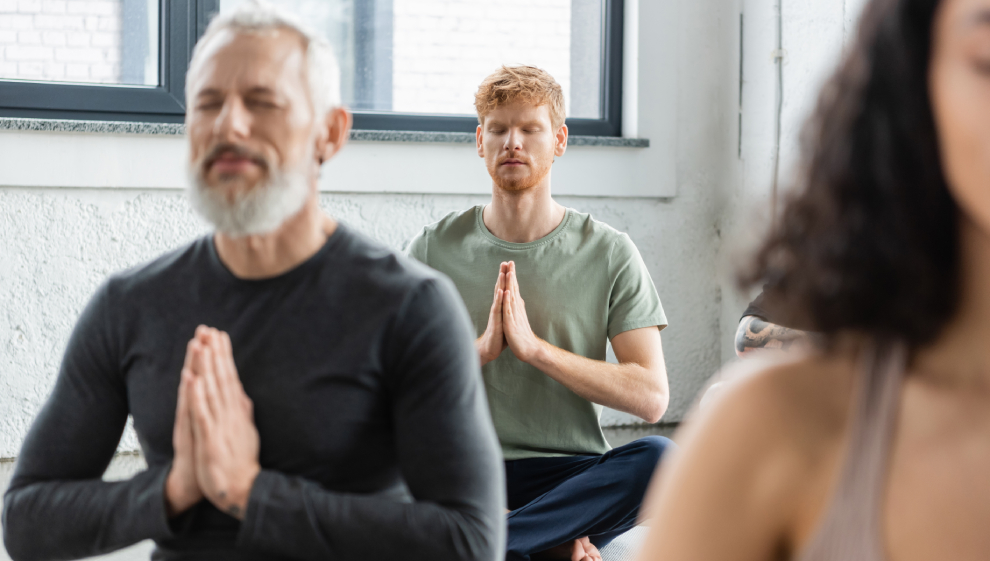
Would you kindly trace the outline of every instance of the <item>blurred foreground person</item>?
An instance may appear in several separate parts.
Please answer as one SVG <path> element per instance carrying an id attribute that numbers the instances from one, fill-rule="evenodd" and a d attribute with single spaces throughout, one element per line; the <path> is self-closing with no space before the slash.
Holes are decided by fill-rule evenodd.
<path id="1" fill-rule="evenodd" d="M 640 558 L 644 560 L 771 560 L 841 561 L 982 560 L 990 558 L 990 320 L 990 0 L 876 0 L 866 8 L 854 47 L 823 93 L 808 132 L 802 188 L 788 201 L 780 224 L 759 253 L 749 279 L 771 279 L 780 286 L 782 303 L 824 335 L 827 349 L 741 377 L 683 430 L 681 454 L 668 464 L 650 498 L 651 532 Z"/>
<path id="2" fill-rule="evenodd" d="M 551 197 L 551 171 L 555 158 L 564 155 L 567 145 L 563 92 L 551 75 L 535 67 L 502 67 L 483 81 L 476 95 L 478 156 L 483 157 L 492 180 L 492 203 L 453 213 L 425 229 L 408 246 L 412 256 L 450 276 L 467 304 L 478 338 L 476 342 L 491 411 L 504 456 L 509 512 L 506 559 L 520 561 L 534 557 L 600 561 L 599 549 L 634 526 L 650 477 L 670 441 L 654 435 L 614 449 L 606 442 L 599 422 L 603 404 L 637 416 L 652 424 L 658 421 L 667 408 L 669 393 L 660 333 L 667 323 L 657 291 L 637 249 L 629 237 L 588 215 L 560 205 Z M 605 362 L 608 339 L 620 364 Z"/>
<path id="3" fill-rule="evenodd" d="M 4 540 L 14 560 L 79 558 L 110 551 L 147 539 L 158 542 L 154 559 L 494 560 L 502 554 L 504 535 L 502 472 L 495 434 L 488 415 L 469 319 L 449 280 L 345 227 L 318 210 L 317 180 L 321 164 L 335 154 L 347 140 L 351 116 L 340 107 L 338 74 L 330 47 L 272 8 L 253 4 L 213 21 L 194 51 L 187 82 L 191 198 L 196 209 L 216 226 L 216 232 L 142 266 L 114 275 L 100 288 L 80 318 L 67 347 L 56 386 L 26 438 L 3 508 Z M 129 480 L 111 483 L 100 480 L 115 450 L 130 413 L 149 468 Z"/>

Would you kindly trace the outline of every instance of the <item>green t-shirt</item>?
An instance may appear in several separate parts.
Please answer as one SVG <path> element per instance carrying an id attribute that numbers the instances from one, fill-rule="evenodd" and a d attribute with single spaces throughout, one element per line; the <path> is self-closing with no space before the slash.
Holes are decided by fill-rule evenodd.
<path id="1" fill-rule="evenodd" d="M 606 360 L 606 339 L 629 330 L 653 326 L 665 327 L 667 322 L 655 287 L 640 254 L 628 236 L 587 215 L 568 208 L 562 221 L 547 237 L 528 243 L 509 243 L 492 235 L 482 221 L 483 204 L 465 211 L 452 213 L 424 229 L 409 245 L 408 254 L 452 279 L 466 304 L 479 337 L 485 331 L 501 262 L 515 260 L 520 291 L 534 333 L 551 344 L 589 359 Z M 492 418 L 506 460 L 583 454 L 603 454 L 610 449 L 599 424 L 602 407 L 586 400 L 532 366 L 521 361 L 507 348 L 499 357 L 482 368 Z"/>

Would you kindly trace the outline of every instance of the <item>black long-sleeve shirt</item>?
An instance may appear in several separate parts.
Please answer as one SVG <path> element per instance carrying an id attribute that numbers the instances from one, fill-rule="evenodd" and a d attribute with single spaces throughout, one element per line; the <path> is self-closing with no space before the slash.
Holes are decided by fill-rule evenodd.
<path id="1" fill-rule="evenodd" d="M 486 559 L 501 558 L 504 538 L 504 492 L 500 453 L 487 409 L 469 318 L 448 279 L 340 225 L 317 254 L 290 272 L 267 280 L 239 280 L 223 266 L 209 237 L 112 278 L 102 286 L 82 314 L 69 341 L 55 388 L 29 431 L 4 501 L 3 528 L 7 551 L 16 560 L 77 558 L 111 551 L 145 539 L 156 540 L 155 559 Z M 172 437 L 179 379 L 187 343 L 200 323 L 229 332 L 242 385 L 254 404 L 262 470 L 254 483 L 243 523 L 204 501 L 170 521 L 165 514 L 164 483 L 173 458 Z M 101 481 L 131 414 L 149 469 L 124 482 Z"/>

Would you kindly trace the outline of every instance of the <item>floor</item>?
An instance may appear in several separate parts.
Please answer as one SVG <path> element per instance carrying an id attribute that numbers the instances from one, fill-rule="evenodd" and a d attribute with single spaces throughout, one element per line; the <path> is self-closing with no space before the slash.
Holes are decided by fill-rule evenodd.
<path id="1" fill-rule="evenodd" d="M 650 425 L 623 427 L 608 427 L 603 429 L 606 439 L 613 448 L 623 445 L 643 437 L 653 435 L 664 436 L 676 441 L 673 437 L 679 424 L 673 423 L 672 424 Z"/>

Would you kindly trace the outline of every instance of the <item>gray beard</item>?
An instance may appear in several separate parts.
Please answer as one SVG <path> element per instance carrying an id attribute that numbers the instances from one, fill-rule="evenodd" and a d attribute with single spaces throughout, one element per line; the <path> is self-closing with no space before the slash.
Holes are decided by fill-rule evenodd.
<path id="1" fill-rule="evenodd" d="M 270 167 L 269 177 L 246 192 L 240 193 L 232 200 L 228 200 L 222 189 L 214 188 L 207 184 L 203 167 L 198 161 L 188 169 L 189 183 L 187 191 L 192 207 L 197 213 L 214 226 L 217 231 L 232 237 L 240 237 L 270 233 L 276 230 L 289 218 L 301 210 L 309 196 L 309 188 L 306 175 L 298 170 L 283 170 Z"/>

